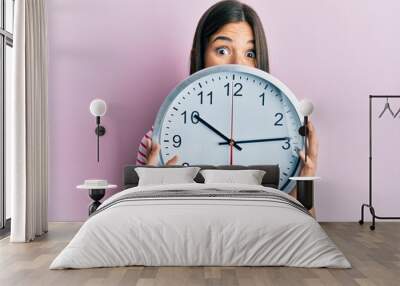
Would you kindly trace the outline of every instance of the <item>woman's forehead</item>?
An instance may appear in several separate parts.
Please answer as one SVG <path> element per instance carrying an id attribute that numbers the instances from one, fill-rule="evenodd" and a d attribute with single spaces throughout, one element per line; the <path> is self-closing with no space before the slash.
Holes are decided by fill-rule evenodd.
<path id="1" fill-rule="evenodd" d="M 213 34 L 210 38 L 210 43 L 211 43 L 216 40 L 223 40 L 230 41 L 238 43 L 242 43 L 246 44 L 250 42 L 254 41 L 254 37 L 252 28 L 247 22 L 243 21 L 241 22 L 229 23 L 223 26 Z"/>

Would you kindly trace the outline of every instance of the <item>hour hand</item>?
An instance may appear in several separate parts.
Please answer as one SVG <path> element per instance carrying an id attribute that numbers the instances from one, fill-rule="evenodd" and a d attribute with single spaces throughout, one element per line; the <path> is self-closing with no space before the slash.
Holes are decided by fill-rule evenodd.
<path id="1" fill-rule="evenodd" d="M 194 116 L 195 120 L 196 119 L 204 125 L 211 130 L 216 134 L 220 136 L 221 138 L 225 140 L 225 144 L 219 144 L 222 145 L 228 145 L 232 144 L 234 147 L 240 151 L 243 149 L 234 141 L 235 140 L 229 138 L 222 133 L 198 115 L 196 113 Z"/>
<path id="2" fill-rule="evenodd" d="M 244 140 L 234 141 L 239 144 L 250 143 L 267 142 L 279 141 L 283 141 L 290 140 L 290 137 L 281 137 L 277 138 L 270 138 L 256 139 Z M 219 145 L 225 145 L 229 144 L 229 142 L 219 142 Z"/>

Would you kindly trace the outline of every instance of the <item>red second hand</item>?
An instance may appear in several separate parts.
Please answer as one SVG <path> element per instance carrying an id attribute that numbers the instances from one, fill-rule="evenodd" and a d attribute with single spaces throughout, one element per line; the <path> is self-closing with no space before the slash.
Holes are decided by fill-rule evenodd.
<path id="1" fill-rule="evenodd" d="M 230 144 L 230 165 L 233 165 L 233 146 L 234 145 Z"/>
<path id="2" fill-rule="evenodd" d="M 230 147 L 230 165 L 233 165 L 233 110 L 234 112 L 233 103 L 234 103 L 233 98 L 233 82 L 232 84 L 231 101 L 231 126 Z"/>

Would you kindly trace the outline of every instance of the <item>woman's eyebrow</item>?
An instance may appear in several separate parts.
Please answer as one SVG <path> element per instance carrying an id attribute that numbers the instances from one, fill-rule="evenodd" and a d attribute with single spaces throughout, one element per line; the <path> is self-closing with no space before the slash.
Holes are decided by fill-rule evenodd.
<path id="1" fill-rule="evenodd" d="M 212 40 L 211 44 L 212 43 L 216 41 L 219 40 L 220 40 L 232 42 L 234 41 L 230 38 L 226 36 L 221 35 L 216 37 Z M 247 43 L 255 44 L 255 40 L 253 38 L 251 41 L 250 39 Z"/>
<path id="2" fill-rule="evenodd" d="M 212 40 L 212 43 L 218 40 L 222 40 L 232 42 L 234 41 L 230 38 L 226 36 L 218 36 L 216 37 Z"/>

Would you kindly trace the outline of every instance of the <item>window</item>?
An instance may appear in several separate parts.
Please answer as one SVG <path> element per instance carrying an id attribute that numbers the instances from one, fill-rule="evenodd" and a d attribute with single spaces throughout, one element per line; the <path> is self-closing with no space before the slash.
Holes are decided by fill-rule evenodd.
<path id="1" fill-rule="evenodd" d="M 10 194 L 6 191 L 4 179 L 5 177 L 4 159 L 5 155 L 5 124 L 4 120 L 5 116 L 5 96 L 11 92 L 11 76 L 13 61 L 13 57 L 12 52 L 13 44 L 14 0 L 0 0 L 0 226 L 1 230 L 0 235 L 4 232 L 6 226 L 9 227 L 10 217 L 11 217 L 10 206 Z"/>

